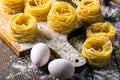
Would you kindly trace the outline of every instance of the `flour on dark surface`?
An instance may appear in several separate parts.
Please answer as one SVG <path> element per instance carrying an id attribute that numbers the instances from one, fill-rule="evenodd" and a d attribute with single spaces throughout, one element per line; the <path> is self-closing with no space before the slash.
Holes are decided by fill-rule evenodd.
<path id="1" fill-rule="evenodd" d="M 120 59 L 120 53 L 119 55 L 120 51 L 120 5 L 113 3 L 115 2 L 110 1 L 109 5 L 107 6 L 102 5 L 101 7 L 104 18 L 106 22 L 110 22 L 116 29 L 115 41 L 113 45 L 114 52 L 112 53 L 116 55 L 112 55 L 112 56 L 111 60 L 109 64 L 103 68 L 98 68 L 100 69 L 94 68 L 93 71 L 93 79 L 96 80 L 120 80 L 120 73 L 118 69 L 119 67 L 120 69 L 120 62 L 118 61 L 119 65 L 116 64 L 115 56 L 117 56 L 117 60 L 118 60 Z"/>
<path id="2" fill-rule="evenodd" d="M 120 5 L 113 3 L 115 2 L 110 1 L 108 6 L 103 5 L 101 6 L 103 17 L 104 15 L 105 20 L 110 21 L 120 21 Z"/>

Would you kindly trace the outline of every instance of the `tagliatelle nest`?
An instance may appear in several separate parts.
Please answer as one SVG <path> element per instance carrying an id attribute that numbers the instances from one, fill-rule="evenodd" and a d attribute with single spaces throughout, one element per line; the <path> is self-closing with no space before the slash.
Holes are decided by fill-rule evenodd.
<path id="1" fill-rule="evenodd" d="M 90 37 L 92 38 L 88 38 L 84 43 L 82 49 L 82 54 L 87 60 L 89 64 L 97 67 L 102 67 L 106 65 L 107 63 L 108 65 L 108 63 L 111 58 L 112 50 L 113 50 L 111 41 L 107 38 L 103 37 Z"/>
<path id="2" fill-rule="evenodd" d="M 87 38 L 94 37 L 100 37 L 101 36 L 106 37 L 111 40 L 112 43 L 114 40 L 115 35 L 116 31 L 115 29 L 110 23 L 106 22 L 107 23 L 95 23 L 91 25 L 87 28 L 86 34 Z"/>
<path id="3" fill-rule="evenodd" d="M 9 25 L 8 34 L 12 40 L 19 42 L 25 42 L 33 40 L 37 32 L 37 22 L 35 18 L 29 14 L 23 13 L 19 13 L 17 14 L 12 16 L 9 21 Z"/>

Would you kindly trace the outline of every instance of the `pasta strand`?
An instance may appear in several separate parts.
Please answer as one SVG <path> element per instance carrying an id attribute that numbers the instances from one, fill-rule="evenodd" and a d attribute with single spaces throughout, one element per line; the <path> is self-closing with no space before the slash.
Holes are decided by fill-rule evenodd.
<path id="1" fill-rule="evenodd" d="M 37 32 L 37 22 L 35 18 L 29 14 L 23 13 L 19 13 L 17 14 L 12 16 L 9 21 L 9 25 L 8 34 L 12 40 L 19 42 L 27 42 L 33 40 Z"/>
<path id="2" fill-rule="evenodd" d="M 82 49 L 82 54 L 87 60 L 90 65 L 97 67 L 102 67 L 108 64 L 111 58 L 112 50 L 113 50 L 111 41 L 107 38 L 105 37 L 90 37 L 92 38 L 88 38 L 84 43 Z"/>
<path id="3" fill-rule="evenodd" d="M 37 21 L 43 21 L 47 20 L 47 16 L 51 8 L 52 2 L 51 0 L 28 0 L 26 4 L 25 10 L 25 14 L 26 13 L 30 14 L 35 17 Z"/>
<path id="4" fill-rule="evenodd" d="M 101 9 L 99 0 L 80 0 L 82 1 L 76 0 L 72 0 L 74 4 L 75 3 L 77 5 L 76 14 L 77 14 L 77 18 L 81 26 L 82 25 L 87 25 L 87 26 L 92 24 L 93 23 L 99 22 L 103 22 L 103 18 Z"/>
<path id="5" fill-rule="evenodd" d="M 101 37 L 99 36 L 107 37 L 109 40 L 110 38 L 110 40 L 113 44 L 114 40 L 114 39 L 116 31 L 114 27 L 108 22 L 104 23 L 95 23 L 91 25 L 87 28 L 86 34 L 87 38 L 94 37 Z"/>
<path id="6" fill-rule="evenodd" d="M 59 2 L 55 4 L 51 9 L 48 15 L 47 19 L 48 23 L 52 29 L 60 33 L 61 33 L 65 34 L 71 32 L 69 31 L 73 30 L 74 27 L 76 22 L 76 17 L 75 10 L 69 3 L 65 2 Z"/>
<path id="7" fill-rule="evenodd" d="M 23 12 L 24 10 L 25 5 L 24 4 L 24 0 L 1 0 L 1 5 L 3 10 L 8 13 L 13 14 Z"/>

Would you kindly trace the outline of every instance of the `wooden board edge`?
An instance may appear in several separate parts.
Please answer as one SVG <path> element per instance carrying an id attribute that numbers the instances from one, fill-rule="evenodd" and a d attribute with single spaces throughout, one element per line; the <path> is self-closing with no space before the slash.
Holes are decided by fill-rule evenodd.
<path id="1" fill-rule="evenodd" d="M 9 42 L 7 38 L 6 37 L 8 36 L 4 36 L 4 34 L 3 35 L 1 31 L 3 30 L 4 31 L 5 31 L 1 26 L 0 28 L 1 32 L 0 30 L 0 37 L 11 49 L 12 47 L 12 50 L 17 54 L 15 55 L 20 56 L 20 51 L 11 44 L 10 41 Z M 8 34 L 6 32 L 5 33 Z"/>

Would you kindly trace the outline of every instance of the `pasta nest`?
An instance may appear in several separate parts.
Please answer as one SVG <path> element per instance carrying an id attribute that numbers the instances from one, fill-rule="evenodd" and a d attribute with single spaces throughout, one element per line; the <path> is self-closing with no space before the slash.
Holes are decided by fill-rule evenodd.
<path id="1" fill-rule="evenodd" d="M 72 7 L 69 3 L 65 2 L 59 2 L 55 4 L 51 9 L 48 15 L 47 19 L 48 23 L 52 29 L 60 33 L 66 34 L 67 33 L 68 33 L 73 30 L 76 23 L 76 16 L 74 7 Z"/>
<path id="2" fill-rule="evenodd" d="M 84 43 L 82 49 L 82 54 L 87 60 L 90 65 L 97 67 L 102 67 L 106 65 L 107 65 L 110 60 L 113 48 L 112 47 L 111 41 L 107 38 L 105 37 L 90 37 L 92 38 L 88 38 Z"/>
<path id="3" fill-rule="evenodd" d="M 101 9 L 99 0 L 81 0 L 83 1 L 76 0 L 72 0 L 77 6 L 76 12 L 78 21 L 79 21 L 80 25 L 87 25 L 87 26 L 92 24 L 93 23 L 99 22 L 103 22 L 103 18 Z"/>
<path id="4" fill-rule="evenodd" d="M 38 20 L 36 21 L 43 21 L 47 20 L 47 16 L 51 8 L 51 5 L 52 1 L 50 0 L 28 0 L 26 4 L 25 11 L 25 13 L 31 14 L 33 16 Z"/>
<path id="5" fill-rule="evenodd" d="M 23 12 L 24 10 L 25 5 L 24 4 L 24 0 L 1 0 L 1 4 L 4 11 L 11 14 L 20 13 L 18 12 Z"/>
<path id="6" fill-rule="evenodd" d="M 35 18 L 29 14 L 23 13 L 19 13 L 14 15 L 10 18 L 9 23 L 8 34 L 12 40 L 19 42 L 25 42 L 33 40 L 37 32 L 37 22 Z"/>
<path id="7" fill-rule="evenodd" d="M 91 25 L 87 28 L 86 34 L 87 38 L 94 37 L 101 37 L 99 36 L 107 37 L 109 40 L 110 38 L 110 40 L 113 44 L 114 40 L 114 39 L 116 31 L 115 29 L 110 23 L 106 22 L 107 23 L 95 23 Z"/>

